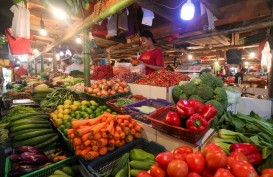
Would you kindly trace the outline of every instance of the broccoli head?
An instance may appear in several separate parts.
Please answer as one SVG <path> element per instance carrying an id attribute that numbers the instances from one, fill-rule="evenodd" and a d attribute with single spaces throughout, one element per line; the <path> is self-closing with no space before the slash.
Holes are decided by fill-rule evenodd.
<path id="1" fill-rule="evenodd" d="M 181 86 L 182 89 L 184 94 L 186 94 L 188 96 L 195 95 L 196 93 L 196 86 L 193 82 L 189 82 Z"/>
<path id="2" fill-rule="evenodd" d="M 183 92 L 180 86 L 176 85 L 178 86 L 174 86 L 172 90 L 172 96 L 175 103 L 179 101 L 179 97 Z"/>
<path id="3" fill-rule="evenodd" d="M 179 96 L 179 100 L 182 99 L 188 99 L 186 94 L 182 93 L 184 94 L 182 94 Z"/>
<path id="4" fill-rule="evenodd" d="M 194 99 L 201 101 L 203 104 L 204 102 L 204 101 L 200 96 L 196 95 L 193 95 L 189 97 L 189 100 Z"/>
<path id="5" fill-rule="evenodd" d="M 228 105 L 228 99 L 225 89 L 222 87 L 216 87 L 214 91 L 214 99 L 219 102 L 223 104 L 222 105 L 224 106 L 225 109 Z"/>
<path id="6" fill-rule="evenodd" d="M 201 84 L 201 85 L 197 87 L 197 92 L 196 92 L 198 96 L 199 96 L 203 99 L 206 100 L 210 100 L 213 96 L 213 89 L 209 86 L 205 84 Z"/>
<path id="7" fill-rule="evenodd" d="M 217 87 L 223 87 L 223 80 L 222 79 L 218 77 L 214 77 L 214 86 Z"/>
<path id="8" fill-rule="evenodd" d="M 201 74 L 200 79 L 201 80 L 201 84 L 205 84 L 213 88 L 215 87 L 215 85 L 214 80 L 215 80 L 213 75 L 212 75 L 209 73 L 205 72 Z"/>
<path id="9" fill-rule="evenodd" d="M 192 82 L 196 85 L 200 85 L 201 83 L 201 81 L 199 77 L 194 77 L 196 78 L 193 78 L 189 81 Z"/>
<path id="10" fill-rule="evenodd" d="M 211 104 L 217 109 L 217 113 L 216 116 L 220 117 L 224 112 L 225 108 L 224 107 L 221 103 L 215 100 L 210 100 L 205 103 L 207 104 Z"/>

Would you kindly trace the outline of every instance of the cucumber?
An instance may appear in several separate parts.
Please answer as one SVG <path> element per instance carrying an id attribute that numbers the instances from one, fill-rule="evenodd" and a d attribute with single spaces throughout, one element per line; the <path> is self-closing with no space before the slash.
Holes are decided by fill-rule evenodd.
<path id="1" fill-rule="evenodd" d="M 71 176 L 75 176 L 75 175 L 71 167 L 69 166 L 64 166 L 63 168 L 62 166 L 62 171 L 66 173 L 67 175 Z"/>
<path id="2" fill-rule="evenodd" d="M 23 130 L 15 132 L 10 132 L 9 136 L 10 138 L 14 138 L 16 136 L 30 132 L 35 131 L 42 130 L 40 129 L 27 129 Z"/>
<path id="3" fill-rule="evenodd" d="M 130 164 L 133 169 L 144 170 L 146 171 L 149 170 L 152 165 L 155 164 L 155 161 L 148 160 L 142 161 L 134 160 L 129 162 L 131 163 Z"/>
<path id="4" fill-rule="evenodd" d="M 60 170 L 56 170 L 55 172 L 54 170 L 54 175 L 62 175 L 64 177 L 71 177 L 71 176 Z"/>
<path id="5" fill-rule="evenodd" d="M 21 130 L 37 128 L 42 128 L 46 129 L 44 128 L 49 128 L 51 127 L 48 121 L 47 123 L 37 124 L 28 124 L 24 125 L 16 126 L 11 127 L 10 131 L 12 132 L 16 132 Z"/>
<path id="6" fill-rule="evenodd" d="M 47 140 L 46 140 L 43 142 L 36 145 L 34 146 L 41 149 L 48 147 L 49 147 L 53 144 L 57 142 L 57 140 L 59 137 L 60 136 L 56 135 L 55 136 Z"/>
<path id="7" fill-rule="evenodd" d="M 16 122 L 12 122 L 10 125 L 10 128 L 15 127 L 22 125 L 31 124 L 40 124 L 49 123 L 49 120 L 41 119 L 25 119 L 27 120 L 22 120 L 17 122 L 16 120 Z"/>
<path id="8" fill-rule="evenodd" d="M 49 133 L 53 133 L 56 132 L 52 129 L 40 129 L 42 130 L 35 131 L 31 131 L 27 133 L 19 135 L 14 137 L 13 140 L 14 140 L 18 141 L 27 139 L 35 137 L 42 135 L 51 134 Z"/>
<path id="9" fill-rule="evenodd" d="M 43 135 L 32 138 L 26 140 L 14 142 L 12 145 L 14 148 L 19 148 L 21 146 L 34 146 L 38 144 L 46 141 L 47 140 L 52 138 L 58 134 L 56 133 L 50 133 L 52 134 Z"/>
<path id="10" fill-rule="evenodd" d="M 128 162 L 129 158 L 129 153 L 125 153 L 114 165 L 114 166 L 111 172 L 111 176 L 115 176 L 121 169 L 123 169 Z"/>
<path id="11" fill-rule="evenodd" d="M 114 176 L 117 177 L 127 177 L 127 175 L 129 171 L 129 165 L 127 164 L 126 163 L 125 167 L 124 167 L 118 171 L 116 175 Z"/>
<path id="12" fill-rule="evenodd" d="M 134 177 L 142 170 L 133 169 L 130 169 L 130 175 Z"/>
<path id="13" fill-rule="evenodd" d="M 44 116 L 49 117 L 49 115 L 44 113 L 29 113 L 31 114 L 26 114 L 19 116 L 14 116 L 9 118 L 10 121 L 14 121 L 20 119 L 29 117 L 33 117 L 37 116 L 38 117 L 39 116 L 46 117 Z"/>

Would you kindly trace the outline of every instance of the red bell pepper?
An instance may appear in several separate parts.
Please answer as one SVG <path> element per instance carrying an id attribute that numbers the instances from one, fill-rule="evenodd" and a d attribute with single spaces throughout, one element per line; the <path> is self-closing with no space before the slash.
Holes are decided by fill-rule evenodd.
<path id="1" fill-rule="evenodd" d="M 185 99 L 182 99 L 178 101 L 176 105 L 176 109 L 179 115 L 181 116 L 185 116 L 187 117 L 192 115 L 193 113 L 194 115 L 194 110 L 193 106 L 189 103 L 189 101 Z"/>
<path id="2" fill-rule="evenodd" d="M 257 165 L 261 164 L 262 160 L 262 154 L 260 152 L 256 152 L 251 154 L 246 155 L 247 159 L 248 162 L 253 165 Z"/>
<path id="3" fill-rule="evenodd" d="M 211 104 L 205 104 L 204 107 L 203 112 L 200 114 L 208 121 L 214 117 L 217 113 L 217 109 Z"/>
<path id="4" fill-rule="evenodd" d="M 204 109 L 204 105 L 201 101 L 193 99 L 191 99 L 190 101 L 189 99 L 190 106 L 191 104 L 194 109 L 194 113 L 198 113 L 201 114 L 202 113 Z"/>
<path id="5" fill-rule="evenodd" d="M 190 117 L 186 122 L 186 126 L 190 131 L 195 132 L 201 132 L 205 131 L 208 125 L 208 124 L 207 120 L 204 117 L 197 113 L 193 114 Z"/>
<path id="6" fill-rule="evenodd" d="M 174 111 L 169 111 L 166 116 L 165 118 L 165 122 L 172 125 L 180 126 L 181 122 L 180 117 L 178 113 Z"/>

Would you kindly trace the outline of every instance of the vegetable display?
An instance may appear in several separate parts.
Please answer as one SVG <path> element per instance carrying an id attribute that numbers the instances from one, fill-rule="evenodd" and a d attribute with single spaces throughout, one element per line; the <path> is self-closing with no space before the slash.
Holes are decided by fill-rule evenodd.
<path id="1" fill-rule="evenodd" d="M 93 159 L 101 155 L 105 155 L 109 151 L 113 151 L 117 147 L 121 146 L 128 142 L 130 142 L 135 138 L 141 138 L 141 132 L 142 128 L 135 120 L 131 119 L 131 115 L 115 115 L 105 112 L 103 114 L 97 117 L 92 119 L 76 120 L 72 121 L 71 129 L 67 129 L 67 135 L 75 150 L 75 154 L 83 158 L 88 161 Z"/>
<path id="2" fill-rule="evenodd" d="M 190 78 L 187 76 L 180 73 L 174 72 L 167 70 L 163 69 L 163 70 L 156 71 L 134 82 L 134 83 L 139 84 L 155 86 L 164 87 L 169 87 L 177 85 L 180 81 L 188 81 Z"/>
<path id="3" fill-rule="evenodd" d="M 125 73 L 119 74 L 113 77 L 113 79 L 119 79 L 128 83 L 132 83 L 141 78 L 144 77 L 144 76 L 137 73 L 132 72 L 131 74 L 131 72 L 127 72 Z"/>
<path id="4" fill-rule="evenodd" d="M 110 78 L 114 77 L 113 69 L 112 65 L 102 65 L 96 66 L 95 64 L 93 74 L 92 73 L 90 78 L 93 80 L 109 79 L 112 79 Z"/>
<path id="5" fill-rule="evenodd" d="M 189 99 L 189 100 L 193 99 L 201 101 L 202 103 L 211 104 L 217 109 L 217 117 L 220 117 L 224 112 L 228 105 L 228 99 L 226 91 L 223 87 L 223 81 L 219 78 L 210 74 L 211 73 L 202 73 L 202 75 L 198 78 L 194 78 L 190 80 L 192 81 L 186 82 L 180 82 L 179 85 L 175 86 L 172 91 L 172 96 L 175 103 L 176 103 L 181 99 Z"/>

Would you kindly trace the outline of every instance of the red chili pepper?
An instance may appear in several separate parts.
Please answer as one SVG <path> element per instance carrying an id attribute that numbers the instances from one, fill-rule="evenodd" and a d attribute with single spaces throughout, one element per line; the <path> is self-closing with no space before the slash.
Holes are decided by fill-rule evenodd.
<path id="1" fill-rule="evenodd" d="M 246 155 L 248 162 L 253 165 L 259 165 L 262 161 L 262 154 L 260 152 L 256 152 L 251 154 Z"/>
<path id="2" fill-rule="evenodd" d="M 189 99 L 190 106 L 191 104 L 194 109 L 194 113 L 198 113 L 201 114 L 203 112 L 204 108 L 204 104 L 200 101 L 195 99 L 191 99 L 190 101 Z"/>
<path id="3" fill-rule="evenodd" d="M 217 109 L 211 104 L 205 104 L 204 107 L 203 112 L 201 114 L 207 121 L 211 119 L 216 115 L 217 111 Z"/>
<path id="4" fill-rule="evenodd" d="M 174 111 L 169 111 L 167 114 L 165 119 L 166 123 L 173 125 L 180 126 L 181 124 L 181 122 L 180 117 L 178 113 Z"/>
<path id="5" fill-rule="evenodd" d="M 186 125 L 189 130 L 193 132 L 201 132 L 205 131 L 208 125 L 208 123 L 206 119 L 204 117 L 197 113 L 194 114 L 193 113 L 187 121 L 186 120 Z"/>
<path id="6" fill-rule="evenodd" d="M 192 105 L 190 105 L 189 101 L 185 99 L 182 99 L 178 101 L 176 105 L 176 107 L 177 111 L 180 116 L 187 116 L 187 117 L 192 115 L 193 113 L 194 115 L 194 109 Z"/>
<path id="7" fill-rule="evenodd" d="M 246 155 L 251 154 L 257 152 L 259 152 L 258 147 L 256 145 L 248 143 L 234 143 L 236 144 L 232 144 L 230 147 L 230 152 L 237 150 L 241 152 Z"/>

